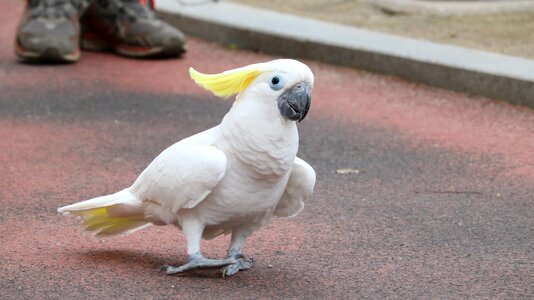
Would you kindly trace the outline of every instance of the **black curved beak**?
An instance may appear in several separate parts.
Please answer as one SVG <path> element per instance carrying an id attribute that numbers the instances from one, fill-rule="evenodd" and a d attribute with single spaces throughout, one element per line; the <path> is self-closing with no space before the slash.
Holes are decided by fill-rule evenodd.
<path id="1" fill-rule="evenodd" d="M 278 107 L 282 116 L 290 120 L 299 122 L 303 120 L 306 116 L 310 108 L 311 102 L 311 97 L 310 95 L 311 89 L 310 85 L 306 82 L 303 81 L 296 84 L 284 92 L 278 99 Z"/>

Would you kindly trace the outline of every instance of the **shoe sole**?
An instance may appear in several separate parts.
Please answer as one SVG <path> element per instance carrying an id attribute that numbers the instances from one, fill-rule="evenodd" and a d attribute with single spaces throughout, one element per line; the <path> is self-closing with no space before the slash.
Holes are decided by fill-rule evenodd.
<path id="1" fill-rule="evenodd" d="M 89 51 L 112 51 L 118 54 L 129 57 L 142 58 L 172 57 L 180 56 L 182 54 L 186 52 L 184 47 L 144 47 L 138 47 L 125 44 L 109 42 L 97 37 L 96 35 L 89 33 L 83 33 L 81 40 L 81 49 Z"/>
<path id="2" fill-rule="evenodd" d="M 116 53 L 126 56 L 130 57 L 143 58 L 171 57 L 175 56 L 179 56 L 186 51 L 182 48 L 177 49 L 176 47 L 156 47 L 150 48 L 134 47 L 127 45 L 119 45 L 114 49 Z"/>
<path id="3" fill-rule="evenodd" d="M 57 49 L 52 47 L 48 47 L 42 52 L 37 52 L 29 50 L 21 46 L 18 40 L 15 44 L 15 53 L 21 60 L 29 62 L 67 62 L 72 63 L 77 61 L 80 59 L 81 53 L 79 49 L 71 53 L 63 54 Z"/>

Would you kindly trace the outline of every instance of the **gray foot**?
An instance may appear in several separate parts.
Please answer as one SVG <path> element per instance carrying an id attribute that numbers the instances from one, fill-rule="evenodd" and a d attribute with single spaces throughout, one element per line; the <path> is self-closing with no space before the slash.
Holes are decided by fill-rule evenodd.
<path id="1" fill-rule="evenodd" d="M 185 265 L 174 267 L 176 266 L 165 265 L 160 268 L 168 274 L 168 275 L 185 272 L 194 269 L 206 269 L 219 268 L 234 264 L 239 260 L 232 257 L 228 257 L 221 260 L 204 258 L 203 256 L 198 256 L 191 258 Z"/>
<path id="2" fill-rule="evenodd" d="M 251 258 L 240 256 L 242 257 L 239 257 L 237 262 L 229 265 L 221 269 L 222 277 L 235 275 L 237 273 L 242 270 L 247 270 L 251 268 L 254 262 L 255 261 Z"/>

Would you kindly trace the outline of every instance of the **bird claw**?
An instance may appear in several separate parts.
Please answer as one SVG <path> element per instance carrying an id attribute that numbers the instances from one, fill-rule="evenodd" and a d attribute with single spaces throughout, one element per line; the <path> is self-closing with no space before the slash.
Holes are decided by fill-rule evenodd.
<path id="1" fill-rule="evenodd" d="M 239 257 L 238 262 L 234 263 L 223 268 L 221 270 L 222 277 L 225 277 L 234 275 L 243 270 L 247 270 L 251 268 L 254 262 L 253 258 L 250 258 L 239 255 Z"/>
<path id="2" fill-rule="evenodd" d="M 167 271 L 168 268 L 172 266 L 169 265 L 162 265 L 161 267 L 160 265 L 160 270 L 163 271 Z"/>
<path id="3" fill-rule="evenodd" d="M 172 274 L 173 274 L 180 272 L 175 270 L 178 268 L 180 267 L 176 267 L 169 265 L 162 265 L 161 267 L 160 265 L 160 270 L 164 272 L 169 275 Z"/>
<path id="4" fill-rule="evenodd" d="M 160 268 L 160 270 L 164 272 L 168 275 L 170 275 L 187 271 L 190 269 L 182 268 L 186 265 L 182 266 L 179 266 L 177 267 L 169 265 L 162 265 Z"/>

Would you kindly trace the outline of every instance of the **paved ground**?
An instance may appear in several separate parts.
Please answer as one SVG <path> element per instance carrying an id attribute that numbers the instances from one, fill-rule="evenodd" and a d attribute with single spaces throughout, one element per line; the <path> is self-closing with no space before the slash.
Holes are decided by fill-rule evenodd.
<path id="1" fill-rule="evenodd" d="M 20 2 L 6 1 L 0 16 L 0 246 L 0 299 L 81 299 L 138 298 L 146 299 L 273 298 L 531 298 L 534 294 L 534 111 L 525 108 L 408 83 L 397 79 L 307 61 L 317 76 L 311 113 L 301 125 L 301 155 L 317 169 L 318 183 L 313 201 L 295 219 L 277 219 L 250 239 L 244 250 L 258 261 L 251 270 L 223 280 L 213 271 L 191 273 L 180 276 L 165 276 L 157 270 L 159 264 L 184 262 L 183 240 L 177 229 L 153 227 L 129 236 L 99 241 L 81 232 L 78 220 L 56 215 L 57 206 L 116 190 L 130 184 L 146 164 L 165 147 L 186 136 L 217 124 L 230 105 L 203 92 L 188 79 L 186 70 L 190 65 L 209 73 L 274 58 L 264 55 L 227 49 L 192 38 L 188 53 L 184 59 L 140 61 L 116 57 L 110 54 L 85 53 L 79 64 L 56 66 L 19 64 L 10 52 L 17 18 L 22 8 Z M 220 238 L 203 244 L 208 256 L 223 256 L 228 238 Z M 336 170 L 346 168 L 360 169 L 359 174 L 335 174 Z"/>

